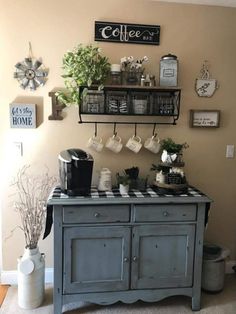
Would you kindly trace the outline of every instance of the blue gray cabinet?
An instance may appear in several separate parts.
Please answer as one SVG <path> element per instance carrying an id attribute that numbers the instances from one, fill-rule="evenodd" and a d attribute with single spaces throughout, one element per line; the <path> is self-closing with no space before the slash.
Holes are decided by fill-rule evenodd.
<path id="1" fill-rule="evenodd" d="M 192 310 L 200 310 L 201 277 L 203 239 L 206 205 L 212 201 L 204 194 L 197 194 L 177 196 L 159 196 L 155 197 L 150 193 L 148 197 L 142 198 L 134 194 L 128 197 L 106 195 L 98 197 L 73 197 L 53 198 L 49 199 L 48 204 L 53 205 L 54 223 L 54 314 L 61 313 L 63 304 L 82 301 L 100 304 L 110 304 L 120 301 L 127 303 L 131 303 L 140 299 L 144 301 L 157 301 L 169 296 L 178 295 L 185 295 L 192 298 Z"/>

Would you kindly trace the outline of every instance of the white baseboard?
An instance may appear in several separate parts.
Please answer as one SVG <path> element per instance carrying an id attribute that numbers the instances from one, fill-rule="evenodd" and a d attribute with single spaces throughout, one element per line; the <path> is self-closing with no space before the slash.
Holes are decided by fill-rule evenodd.
<path id="1" fill-rule="evenodd" d="M 14 271 L 2 271 L 1 274 L 1 281 L 0 279 L 1 284 L 17 285 L 17 270 L 12 270 Z M 45 271 L 45 283 L 53 283 L 53 268 L 46 268 Z"/>
<path id="2" fill-rule="evenodd" d="M 11 271 L 2 271 L 1 274 L 1 284 L 17 285 L 17 271 L 15 270 Z M 230 261 L 226 261 L 225 273 L 228 274 L 236 273 L 235 272 L 232 266 L 236 266 L 236 260 L 228 260 Z M 53 283 L 53 268 L 46 268 L 45 271 L 45 283 Z"/>

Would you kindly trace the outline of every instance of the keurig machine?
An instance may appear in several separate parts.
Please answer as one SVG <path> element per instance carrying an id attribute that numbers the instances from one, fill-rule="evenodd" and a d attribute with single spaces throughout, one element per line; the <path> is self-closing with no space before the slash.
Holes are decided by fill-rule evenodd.
<path id="1" fill-rule="evenodd" d="M 80 149 L 71 148 L 63 151 L 58 155 L 59 163 L 59 169 L 60 183 L 62 192 L 67 194 L 71 196 L 83 195 L 87 195 L 90 193 L 92 176 L 93 166 L 93 158 L 91 155 Z"/>

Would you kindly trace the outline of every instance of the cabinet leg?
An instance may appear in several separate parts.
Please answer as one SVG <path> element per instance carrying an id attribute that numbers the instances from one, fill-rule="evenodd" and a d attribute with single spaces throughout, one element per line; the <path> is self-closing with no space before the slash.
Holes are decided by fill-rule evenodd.
<path id="1" fill-rule="evenodd" d="M 200 297 L 192 297 L 192 311 L 200 311 L 201 307 L 200 301 Z"/>
<path id="2" fill-rule="evenodd" d="M 54 312 L 52 313 L 57 314 L 61 314 L 62 312 L 62 302 L 61 295 L 59 295 L 55 292 L 54 291 L 53 302 L 54 308 Z"/>

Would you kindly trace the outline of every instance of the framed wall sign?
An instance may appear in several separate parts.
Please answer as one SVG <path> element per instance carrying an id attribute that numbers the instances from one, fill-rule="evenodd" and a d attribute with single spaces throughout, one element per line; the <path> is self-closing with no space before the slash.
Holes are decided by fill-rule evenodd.
<path id="1" fill-rule="evenodd" d="M 27 104 L 17 103 L 14 103 L 10 104 L 10 124 L 11 128 L 36 128 L 36 104 Z"/>
<path id="2" fill-rule="evenodd" d="M 95 21 L 95 41 L 101 41 L 112 42 L 123 43 L 144 44 L 155 45 L 159 45 L 160 39 L 160 26 L 158 25 L 131 24 L 123 23 L 105 22 L 99 21 Z"/>
<path id="3" fill-rule="evenodd" d="M 220 125 L 220 110 L 190 110 L 190 127 L 201 127 L 214 128 L 218 128 Z"/>

